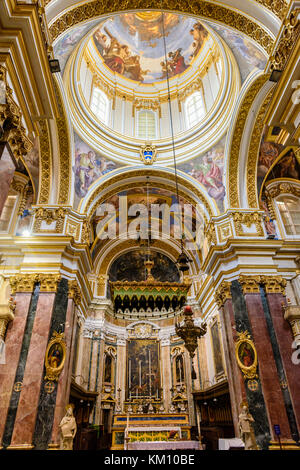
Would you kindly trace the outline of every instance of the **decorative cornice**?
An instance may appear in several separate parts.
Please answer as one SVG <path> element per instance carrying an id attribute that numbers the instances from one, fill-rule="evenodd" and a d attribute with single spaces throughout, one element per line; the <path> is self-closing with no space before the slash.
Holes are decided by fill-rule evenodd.
<path id="1" fill-rule="evenodd" d="M 260 44 L 269 55 L 274 42 L 272 37 L 258 24 L 235 10 L 232 10 L 222 5 L 217 5 L 207 1 L 190 0 L 189 2 L 180 2 L 173 0 L 163 0 L 161 7 L 164 10 L 179 11 L 177 12 L 188 13 L 211 20 L 215 20 L 238 30 Z M 117 2 L 112 2 L 108 0 L 95 0 L 91 2 L 80 4 L 72 9 L 64 13 L 51 24 L 50 28 L 50 32 L 53 42 L 64 32 L 75 25 L 101 15 L 130 10 L 143 9 L 157 9 L 157 2 L 150 0 L 146 3 L 141 0 L 137 0 L 129 2 L 128 0 L 121 0 Z"/>
<path id="2" fill-rule="evenodd" d="M 231 282 L 227 281 L 222 281 L 221 283 L 216 290 L 215 295 L 215 300 L 219 309 L 223 307 L 226 301 L 227 300 L 232 298 L 231 291 Z"/>
<path id="3" fill-rule="evenodd" d="M 68 297 L 72 299 L 73 299 L 75 305 L 79 305 L 81 302 L 82 298 L 82 294 L 79 286 L 77 280 L 69 280 L 68 283 Z"/>

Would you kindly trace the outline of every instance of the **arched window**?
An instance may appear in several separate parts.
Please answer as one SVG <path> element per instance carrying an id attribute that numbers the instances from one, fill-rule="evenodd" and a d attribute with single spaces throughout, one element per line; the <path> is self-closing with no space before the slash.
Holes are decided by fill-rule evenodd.
<path id="1" fill-rule="evenodd" d="M 277 198 L 276 202 L 278 207 L 285 230 L 287 235 L 300 235 L 300 199 L 291 195 L 285 195 Z"/>
<path id="2" fill-rule="evenodd" d="M 156 116 L 154 112 L 149 110 L 141 110 L 143 111 L 139 111 L 138 115 L 137 132 L 137 137 L 141 139 L 148 140 L 156 139 L 157 135 L 156 128 Z"/>
<path id="3" fill-rule="evenodd" d="M 93 112 L 99 119 L 101 121 L 105 124 L 107 124 L 108 120 L 108 109 L 109 103 L 107 98 L 105 94 L 99 88 L 95 87 L 93 90 L 91 101 L 91 109 Z"/>
<path id="4" fill-rule="evenodd" d="M 203 100 L 201 92 L 194 92 L 186 101 L 185 107 L 187 122 L 187 124 L 189 128 L 194 126 L 195 125 L 201 120 L 205 113 L 204 103 Z"/>

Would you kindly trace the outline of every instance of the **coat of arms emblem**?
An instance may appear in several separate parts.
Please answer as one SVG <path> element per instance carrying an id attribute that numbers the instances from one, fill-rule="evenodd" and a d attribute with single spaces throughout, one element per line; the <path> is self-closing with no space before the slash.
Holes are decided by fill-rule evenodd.
<path id="1" fill-rule="evenodd" d="M 154 145 L 148 143 L 142 146 L 141 147 L 140 154 L 142 162 L 147 165 L 151 165 L 152 164 L 156 161 L 157 151 Z"/>

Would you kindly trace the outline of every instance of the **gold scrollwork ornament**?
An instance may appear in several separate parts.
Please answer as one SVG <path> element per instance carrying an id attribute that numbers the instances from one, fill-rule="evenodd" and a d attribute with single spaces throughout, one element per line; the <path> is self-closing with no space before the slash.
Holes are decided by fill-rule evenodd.
<path id="1" fill-rule="evenodd" d="M 48 344 L 45 356 L 45 362 L 46 374 L 44 379 L 48 381 L 58 381 L 59 376 L 61 373 L 64 366 L 66 355 L 66 344 L 64 338 L 64 333 L 60 333 L 54 332 L 52 337 Z"/>
<path id="2" fill-rule="evenodd" d="M 235 350 L 236 358 L 238 365 L 242 372 L 245 379 L 253 379 L 258 378 L 257 371 L 257 353 L 254 344 L 247 330 L 238 334 L 238 340 L 236 341 Z"/>

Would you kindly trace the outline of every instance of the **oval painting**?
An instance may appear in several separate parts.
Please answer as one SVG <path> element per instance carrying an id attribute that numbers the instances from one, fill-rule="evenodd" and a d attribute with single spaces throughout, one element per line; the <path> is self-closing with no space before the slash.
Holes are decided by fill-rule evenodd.
<path id="1" fill-rule="evenodd" d="M 238 356 L 240 361 L 243 365 L 245 367 L 250 367 L 254 364 L 255 355 L 254 351 L 251 345 L 247 342 L 242 342 L 239 347 L 238 352 Z"/>
<path id="2" fill-rule="evenodd" d="M 63 350 L 61 344 L 57 343 L 54 343 L 51 347 L 48 354 L 48 360 L 49 366 L 55 369 L 59 367 L 61 365 L 63 358 Z"/>

